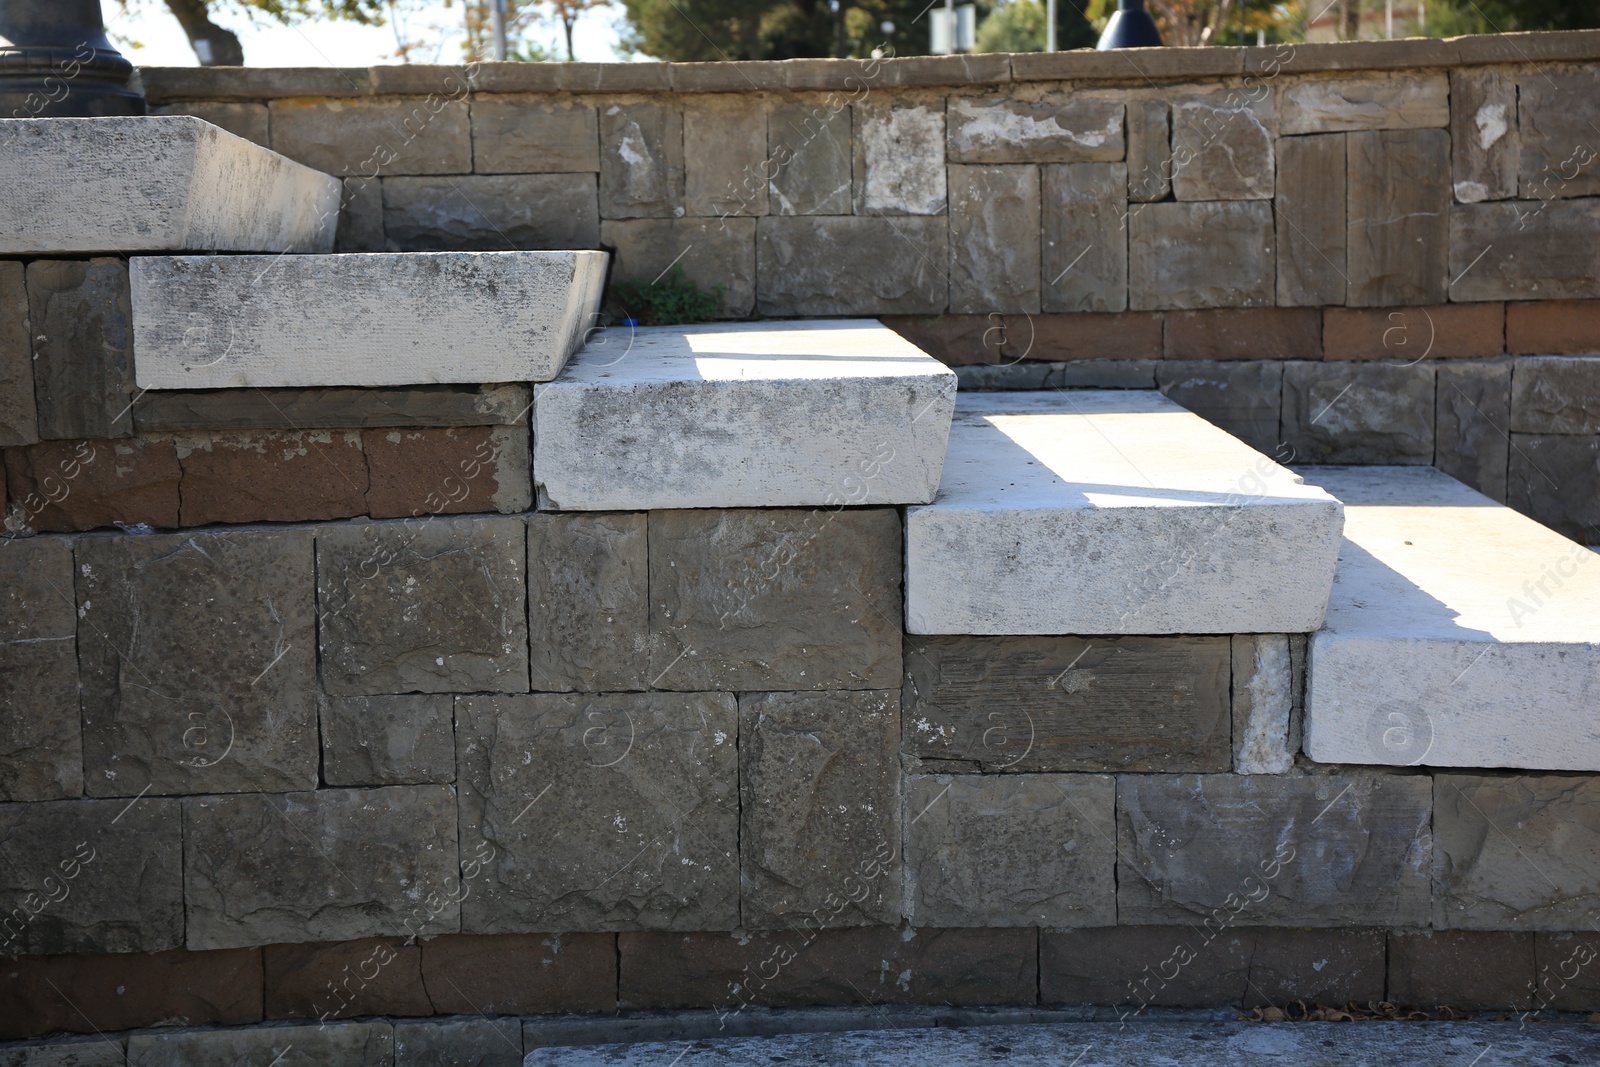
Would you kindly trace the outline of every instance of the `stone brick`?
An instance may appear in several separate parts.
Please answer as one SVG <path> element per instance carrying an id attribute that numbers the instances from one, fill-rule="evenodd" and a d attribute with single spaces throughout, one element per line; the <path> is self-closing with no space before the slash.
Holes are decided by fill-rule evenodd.
<path id="1" fill-rule="evenodd" d="M 384 232 L 388 251 L 484 250 L 488 251 L 593 249 L 599 247 L 599 214 L 594 177 L 590 174 L 462 175 L 448 178 L 385 178 L 383 184 Z"/>
<path id="2" fill-rule="evenodd" d="M 800 99 L 776 104 L 768 114 L 768 140 L 769 208 L 774 215 L 849 215 L 854 201 L 852 186 L 852 118 L 850 108 L 825 97 Z"/>
<path id="3" fill-rule="evenodd" d="M 1165 395 L 1263 453 L 1272 454 L 1279 450 L 1283 363 L 1269 361 L 1213 362 L 1195 361 L 1162 361 L 1156 368 L 1157 386 Z"/>
<path id="4" fill-rule="evenodd" d="M 473 170 L 479 174 L 577 173 L 599 171 L 599 127 L 595 106 L 581 102 L 518 94 L 477 95 L 470 106 L 474 161 Z"/>
<path id="5" fill-rule="evenodd" d="M 1249 975 L 1250 999 L 1257 1005 L 1265 1003 L 1280 1007 L 1296 999 L 1311 1004 L 1342 1006 L 1351 1002 L 1366 1003 L 1385 999 L 1386 955 L 1385 931 L 1356 929 L 1318 930 L 1264 928 L 1257 930 Z"/>
<path id="6" fill-rule="evenodd" d="M 1531 1009 L 1540 1012 L 1549 1010 L 1593 1012 L 1600 1009 L 1600 979 L 1595 968 L 1590 965 L 1600 953 L 1600 939 L 1591 929 L 1580 932 L 1537 932 L 1532 934 L 1533 958 L 1526 969 L 1534 972 L 1522 991 L 1525 998 L 1531 992 Z M 1448 936 L 1479 939 L 1489 955 L 1499 942 L 1511 949 L 1507 955 L 1520 965 L 1518 939 L 1530 935 L 1498 932 L 1458 932 Z M 1519 991 L 1513 983 L 1522 978 L 1522 967 L 1507 968 L 1505 973 L 1507 994 Z"/>
<path id="7" fill-rule="evenodd" d="M 900 704 L 897 692 L 770 693 L 740 696 L 740 880 L 743 887 L 741 925 L 754 931 L 895 923 L 901 913 L 900 814 L 900 775 L 896 757 L 900 728 Z"/>
<path id="8" fill-rule="evenodd" d="M 614 253 L 611 280 L 652 284 L 676 262 L 687 278 L 708 294 L 720 286 L 724 290 L 716 313 L 719 318 L 745 319 L 752 313 L 756 298 L 756 221 L 744 219 L 650 219 L 606 220 L 601 229 L 601 242 Z"/>
<path id="9" fill-rule="evenodd" d="M 425 427 L 527 425 L 533 397 L 528 384 L 472 385 L 458 384 L 393 388 L 330 387 L 153 392 L 145 394 L 134 407 L 135 425 L 141 434 L 164 431 L 266 429 L 346 429 L 388 427 Z"/>
<path id="10" fill-rule="evenodd" d="M 388 1020 L 327 1024 L 245 1028 L 229 1030 L 185 1030 L 138 1033 L 128 1036 L 128 1067 L 214 1067 L 219 1064 L 270 1064 L 285 1057 L 294 1049 L 296 1057 L 312 1063 L 338 1064 L 342 1067 L 390 1067 L 393 1063 L 393 1031 Z"/>
<path id="11" fill-rule="evenodd" d="M 1040 309 L 1040 173 L 1036 166 L 953 166 L 948 167 L 950 226 L 950 310 L 957 313 L 1036 312 Z"/>
<path id="12" fill-rule="evenodd" d="M 1441 365 L 1437 371 L 1435 467 L 1497 501 L 1505 503 L 1507 490 L 1509 439 L 1507 432 L 1511 414 L 1512 365 L 1500 360 L 1492 363 Z"/>
<path id="13" fill-rule="evenodd" d="M 1173 168 L 1170 129 L 1171 122 L 1168 102 L 1161 97 L 1130 98 L 1127 102 L 1127 147 L 1128 199 L 1137 202 L 1161 201 L 1170 193 Z"/>
<path id="14" fill-rule="evenodd" d="M 1600 194 L 1600 160 L 1596 153 L 1595 128 L 1600 119 L 1600 68 L 1591 65 L 1553 70 L 1527 71 L 1518 78 L 1518 131 L 1520 140 L 1519 195 L 1526 199 L 1544 200 Z"/>
<path id="15" fill-rule="evenodd" d="M 667 70 L 672 91 L 679 93 L 752 93 L 764 90 L 778 90 L 786 87 L 786 72 L 782 66 L 765 61 L 717 59 L 699 62 L 673 62 Z"/>
<path id="16" fill-rule="evenodd" d="M 948 156 L 951 162 L 982 164 L 1111 162 L 1125 159 L 1124 105 L 1121 100 L 1056 91 L 1034 100 L 1005 96 L 952 96 L 947 102 Z"/>
<path id="17" fill-rule="evenodd" d="M 194 116 L 261 146 L 270 148 L 268 125 L 268 108 L 265 103 L 257 102 L 195 100 L 152 109 L 151 114 L 162 115 L 176 114 Z"/>
<path id="18" fill-rule="evenodd" d="M 1558 301 L 1543 300 L 1535 302 L 1507 304 L 1506 340 L 1508 352 L 1519 354 L 1545 354 L 1556 355 L 1590 353 L 1600 353 L 1600 301 Z"/>
<path id="19" fill-rule="evenodd" d="M 466 1067 L 521 1067 L 523 1054 L 522 1020 L 513 1018 L 488 1018 L 469 1017 L 427 1021 L 395 1021 L 394 1026 L 394 1067 L 433 1067 L 444 1064 Z"/>
<path id="20" fill-rule="evenodd" d="M 1284 306 L 1343 305 L 1347 289 L 1348 204 L 1347 139 L 1343 133 L 1280 138 L 1277 143 L 1278 182 L 1275 203 L 1277 251 L 1277 302 Z"/>
<path id="21" fill-rule="evenodd" d="M 255 530 L 82 538 L 76 547 L 80 674 L 86 792 L 98 796 L 134 796 L 148 789 L 157 794 L 312 789 L 318 778 L 312 540 L 309 530 Z"/>
<path id="22" fill-rule="evenodd" d="M 555 65 L 558 86 L 563 92 L 613 94 L 631 92 L 642 93 L 667 91 L 671 84 L 671 68 L 663 64 L 620 64 L 613 62 L 571 62 Z"/>
<path id="23" fill-rule="evenodd" d="M 72 595 L 72 544 L 64 538 L 39 537 L 0 542 L 0 802 L 43 801 L 80 796 L 83 792 L 82 749 L 78 710 L 75 602 Z"/>
<path id="24" fill-rule="evenodd" d="M 1042 268 L 1043 308 L 1049 311 L 1120 312 L 1126 310 L 1128 295 L 1128 257 L 1126 231 L 1128 179 L 1124 163 L 1047 165 L 1041 169 L 1043 247 Z"/>
<path id="25" fill-rule="evenodd" d="M 1561 357 L 1517 358 L 1512 385 L 1509 426 L 1514 432 L 1552 434 L 1600 434 L 1600 359 Z"/>
<path id="26" fill-rule="evenodd" d="M 1451 82 L 1443 73 L 1414 76 L 1377 76 L 1341 78 L 1311 77 L 1285 84 L 1279 96 L 1283 134 L 1292 134 L 1444 127 L 1450 124 Z"/>
<path id="27" fill-rule="evenodd" d="M 1289 640 L 1286 635 L 1236 635 L 1232 640 L 1232 672 L 1233 770 L 1240 774 L 1284 774 L 1292 771 L 1297 745 L 1291 745 L 1295 675 Z"/>
<path id="28" fill-rule="evenodd" d="M 151 953 L 26 957 L 6 961 L 0 975 L 0 1038 L 15 1039 L 60 1032 L 116 1031 L 156 1025 L 238 1025 L 258 1022 L 262 1017 L 262 951 L 252 948 L 199 953 L 180 950 Z"/>
<path id="29" fill-rule="evenodd" d="M 0 447 L 27 445 L 39 441 L 38 433 L 28 295 L 23 263 L 15 261 L 0 261 Z"/>
<path id="30" fill-rule="evenodd" d="M 33 341 L 33 371 L 39 437 L 44 439 L 128 437 L 132 432 L 131 403 L 135 393 L 130 297 L 126 262 L 115 257 L 82 260 L 35 260 L 27 266 L 28 319 Z"/>
<path id="31" fill-rule="evenodd" d="M 680 217 L 684 212 L 685 166 L 682 112 L 667 104 L 651 102 L 612 103 L 601 109 L 599 124 L 601 151 L 599 194 L 601 214 L 607 219 L 647 217 L 662 218 Z"/>
<path id="32" fill-rule="evenodd" d="M 906 812 L 913 813 L 906 828 L 905 860 L 909 922 L 919 927 L 1108 926 L 1116 922 L 1115 851 L 1115 783 L 1109 775 L 1022 774 L 1018 775 L 911 776 L 906 781 Z"/>
<path id="33" fill-rule="evenodd" d="M 531 642 L 531 688 L 537 691 L 609 692 L 645 689 L 647 683 L 649 614 L 647 516 L 641 513 L 540 514 L 528 515 L 529 627 Z"/>
<path id="34" fill-rule="evenodd" d="M 369 477 L 359 432 L 351 431 L 255 431 L 180 435 L 173 440 L 181 470 L 181 525 L 198 526 L 219 522 L 310 521 L 343 518 L 366 514 Z"/>
<path id="35" fill-rule="evenodd" d="M 1323 358 L 1330 360 L 1382 360 L 1398 364 L 1410 364 L 1425 359 L 1473 358 L 1496 357 L 1504 351 L 1504 304 L 1493 302 L 1476 304 L 1450 304 L 1392 309 L 1328 307 L 1322 311 Z"/>
<path id="36" fill-rule="evenodd" d="M 264 1015 L 268 1020 L 312 1018 L 324 1023 L 365 1015 L 430 1015 L 434 1011 L 422 984 L 420 947 L 393 937 L 325 943 L 267 945 L 261 950 L 264 976 Z"/>
<path id="37" fill-rule="evenodd" d="M 1265 201 L 1208 203 L 1162 203 L 1142 205 L 1130 214 L 1129 307 L 1135 309 L 1271 306 L 1274 302 L 1275 261 L 1272 205 Z"/>
<path id="38" fill-rule="evenodd" d="M 685 210 L 689 216 L 758 216 L 768 214 L 768 123 L 762 100 L 741 94 L 726 97 L 700 97 L 684 112 L 683 127 L 685 170 Z"/>
<path id="39" fill-rule="evenodd" d="M 182 473 L 174 443 L 168 438 L 143 437 L 111 440 L 49 441 L 24 448 L 6 450 L 6 473 L 14 521 L 37 531 L 79 531 L 111 526 L 116 523 L 172 528 L 179 526 L 179 487 Z"/>
<path id="40" fill-rule="evenodd" d="M 1444 1004 L 1459 1010 L 1526 1011 L 1531 1007 L 1535 975 L 1535 933 L 1438 930 L 1412 933 L 1392 932 L 1388 935 L 1388 1000 L 1402 1006 L 1431 1011 Z"/>
<path id="41" fill-rule="evenodd" d="M 456 704 L 462 841 L 486 841 L 496 857 L 494 874 L 463 903 L 463 930 L 470 933 L 639 929 L 731 929 L 739 923 L 737 754 L 739 729 L 733 695 L 724 693 L 558 694 L 506 697 L 461 697 Z"/>
<path id="42" fill-rule="evenodd" d="M 321 789 L 311 792 L 198 797 L 183 800 L 183 855 L 187 945 L 192 949 L 223 948 L 278 942 L 353 940 L 367 937 L 428 935 L 456 931 L 459 921 L 455 791 L 449 786 L 428 785 L 362 789 Z"/>
<path id="43" fill-rule="evenodd" d="M 366 513 L 375 519 L 472 512 L 517 513 L 532 507 L 532 471 L 529 432 L 523 427 L 446 428 L 366 430 L 361 436 L 369 473 Z"/>
<path id="44" fill-rule="evenodd" d="M 1339 364 L 1291 362 L 1284 364 L 1282 434 L 1298 462 L 1346 464 L 1429 464 L 1434 454 L 1435 373 L 1431 365 L 1406 366 L 1388 363 Z"/>
<path id="45" fill-rule="evenodd" d="M 83 799 L 0 805 L 0 900 L 7 902 L 0 916 L 0 948 L 7 956 L 32 955 L 157 952 L 177 947 L 183 941 L 185 920 L 182 881 L 181 815 L 178 801 L 149 797 L 135 801 Z"/>
<path id="46" fill-rule="evenodd" d="M 1522 202 L 1510 202 L 1457 205 L 1450 210 L 1450 299 L 1457 302 L 1515 299 L 1552 300 L 1600 297 L 1600 245 L 1589 238 L 1600 226 L 1600 199 L 1553 201 L 1530 206 Z"/>
<path id="47" fill-rule="evenodd" d="M 308 97 L 274 100 L 268 103 L 272 150 L 328 174 L 373 176 L 384 175 L 469 174 L 472 170 L 472 148 L 468 104 L 462 96 L 452 99 L 439 96 L 349 100 Z"/>
<path id="48" fill-rule="evenodd" d="M 1141 1012 L 1144 1007 L 1212 1007 L 1243 1004 L 1249 997 L 1248 979 L 1257 936 L 1255 930 L 1212 926 L 1121 926 L 1093 929 L 1040 931 L 1040 1001 L 1045 1004 L 1072 1004 L 1124 1005 Z"/>
<path id="49" fill-rule="evenodd" d="M 897 687 L 901 671 L 901 525 L 895 509 L 752 509 L 660 511 L 651 514 L 649 524 L 651 631 L 650 686 L 681 691 L 717 689 L 733 691 L 859 689 Z"/>
<path id="50" fill-rule="evenodd" d="M 880 321 L 923 351 L 951 367 L 1010 362 L 1025 356 L 1013 356 L 1007 351 L 1008 329 L 1006 316 L 991 313 L 986 315 L 880 316 Z M 1031 332 L 1028 325 L 1038 321 L 1032 316 L 1014 317 L 1011 321 L 1021 325 L 1025 334 Z"/>
<path id="51" fill-rule="evenodd" d="M 940 215 L 946 211 L 946 120 L 942 101 L 935 107 L 902 98 L 854 105 L 853 166 L 856 215 Z"/>
<path id="52" fill-rule="evenodd" d="M 126 1042 L 123 1036 L 64 1037 L 53 1035 L 51 1039 L 37 1043 L 9 1045 L 0 1050 L 0 1063 L 8 1067 L 126 1067 Z"/>
<path id="53" fill-rule="evenodd" d="M 322 780 L 329 786 L 373 786 L 454 782 L 455 776 L 454 730 L 451 698 L 443 694 L 334 697 L 320 698 L 320 718 L 322 738 Z"/>
<path id="54" fill-rule="evenodd" d="M 1518 511 L 1583 544 L 1600 545 L 1600 436 L 1580 435 L 1537 435 L 1512 433 L 1508 477 L 1507 503 Z"/>
<path id="55" fill-rule="evenodd" d="M 1111 361 L 1122 360 L 1156 360 L 1162 358 L 1163 315 L 1155 314 L 1125 313 L 1121 314 L 1067 314 L 1030 317 L 1023 328 L 1007 324 L 1004 354 L 1007 360 L 1019 359 Z"/>
<path id="56" fill-rule="evenodd" d="M 767 217 L 757 222 L 758 296 L 756 314 L 762 317 L 813 317 L 833 315 L 932 314 L 943 312 L 948 304 L 947 246 L 948 227 L 945 218 Z"/>
<path id="57" fill-rule="evenodd" d="M 510 1015 L 560 1012 L 613 1012 L 616 1006 L 618 960 L 615 934 L 507 934 L 490 937 L 448 935 L 423 942 L 423 978 L 440 1014 L 495 1014 Z"/>
<path id="58" fill-rule="evenodd" d="M 886 1004 L 1033 1005 L 1037 997 L 1037 936 L 1033 929 L 904 929 L 882 926 L 844 930 L 794 929 L 768 935 L 708 933 L 626 933 L 619 936 L 621 1008 L 679 1009 L 714 1005 L 719 1013 L 737 1013 L 746 1005 L 788 1006 Z"/>
<path id="59" fill-rule="evenodd" d="M 340 206 L 340 214 L 335 242 L 335 253 L 362 253 L 383 252 L 387 246 L 384 223 L 382 182 L 376 179 L 346 178 L 343 183 Z"/>
<path id="60" fill-rule="evenodd" d="M 1450 234 L 1449 133 L 1443 129 L 1362 131 L 1347 135 L 1348 173 L 1348 304 L 1359 307 L 1444 303 L 1455 251 Z"/>
<path id="61" fill-rule="evenodd" d="M 1122 923 L 1203 922 L 1207 924 L 1257 923 L 1311 927 L 1339 927 L 1357 924 L 1426 925 L 1433 852 L 1429 836 L 1432 799 L 1427 777 L 1360 774 L 1297 777 L 1232 775 L 1120 776 L 1118 782 L 1118 918 Z"/>
<path id="62" fill-rule="evenodd" d="M 965 769 L 985 771 L 1227 770 L 1230 766 L 1229 645 L 1226 637 L 1123 637 L 1119 638 L 916 636 L 907 639 L 903 696 L 904 751 L 925 760 L 929 769 Z"/>
<path id="63" fill-rule="evenodd" d="M 1172 188 L 1179 201 L 1271 200 L 1275 186 L 1275 165 L 1272 141 L 1276 123 L 1270 93 L 1263 101 L 1253 104 L 1235 89 L 1180 97 L 1173 103 Z"/>
<path id="64" fill-rule="evenodd" d="M 1451 70 L 1450 74 L 1452 163 L 1453 190 L 1456 201 L 1463 203 L 1508 199 L 1516 196 L 1521 148 L 1517 124 L 1518 107 L 1516 77 L 1505 69 Z"/>
<path id="65" fill-rule="evenodd" d="M 401 523 L 367 524 L 328 527 L 317 531 L 317 569 L 323 690 L 334 695 L 422 692 L 526 691 L 527 655 L 524 525 L 513 518 L 432 518 Z"/>
<path id="66" fill-rule="evenodd" d="M 1321 314 L 1315 309 L 1287 308 L 1260 308 L 1248 310 L 1223 309 L 1173 312 L 1165 316 L 1163 355 L 1166 359 L 1224 360 L 1295 359 L 1320 359 L 1323 354 Z"/>

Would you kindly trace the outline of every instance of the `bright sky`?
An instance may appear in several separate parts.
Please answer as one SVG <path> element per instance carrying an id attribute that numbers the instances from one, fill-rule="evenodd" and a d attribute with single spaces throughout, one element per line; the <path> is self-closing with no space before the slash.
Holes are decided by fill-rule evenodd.
<path id="1" fill-rule="evenodd" d="M 223 10 L 213 20 L 240 35 L 247 66 L 269 67 L 364 66 L 395 63 L 396 36 L 391 26 L 365 27 L 338 21 L 317 21 L 287 28 L 271 21 L 252 26 L 248 18 Z M 103 2 L 107 26 L 120 50 L 137 66 L 195 66 L 198 62 L 177 22 L 160 0 L 144 0 L 135 14 L 122 15 L 116 2 Z M 408 18 L 410 37 L 445 41 L 439 54 L 414 54 L 414 62 L 460 62 L 462 8 L 459 2 L 449 9 L 436 1 Z M 586 11 L 575 28 L 574 48 L 578 61 L 605 61 L 629 59 L 618 52 L 620 10 Z M 548 47 L 564 54 L 559 27 L 547 27 L 534 34 Z M 138 49 L 124 44 L 130 40 L 140 43 Z M 443 34 L 429 29 L 434 26 L 443 27 Z"/>

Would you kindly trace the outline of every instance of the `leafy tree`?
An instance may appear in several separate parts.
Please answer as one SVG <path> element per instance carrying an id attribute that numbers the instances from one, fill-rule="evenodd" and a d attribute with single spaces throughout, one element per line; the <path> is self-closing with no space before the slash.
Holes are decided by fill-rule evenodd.
<path id="1" fill-rule="evenodd" d="M 1048 16 L 1046 6 L 1038 0 L 1008 0 L 996 8 L 978 27 L 975 51 L 983 52 L 1042 52 L 1046 46 Z"/>
<path id="2" fill-rule="evenodd" d="M 1476 33 L 1600 28 L 1600 5 L 1590 0 L 1461 0 L 1433 0 L 1427 6 L 1427 19 L 1424 31 L 1431 35 L 1443 36 Z"/>

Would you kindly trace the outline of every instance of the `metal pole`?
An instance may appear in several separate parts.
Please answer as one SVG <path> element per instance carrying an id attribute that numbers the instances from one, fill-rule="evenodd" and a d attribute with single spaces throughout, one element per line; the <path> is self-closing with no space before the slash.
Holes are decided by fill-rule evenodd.
<path id="1" fill-rule="evenodd" d="M 506 21 L 506 0 L 491 0 L 491 9 L 493 40 L 493 58 L 497 61 L 505 62 L 508 54 L 508 47 Z"/>
<path id="2" fill-rule="evenodd" d="M 131 63 L 112 46 L 106 35 L 99 0 L 0 0 L 0 119 L 43 117 L 81 117 L 146 114 L 146 105 Z"/>
<path id="3" fill-rule="evenodd" d="M 1386 0 L 1385 6 L 1386 10 L 1386 39 L 1392 40 L 1394 37 L 1393 12 L 1393 0 Z"/>
<path id="4" fill-rule="evenodd" d="M 1046 52 L 1054 52 L 1058 50 L 1057 23 L 1057 0 L 1047 0 L 1047 19 Z"/>

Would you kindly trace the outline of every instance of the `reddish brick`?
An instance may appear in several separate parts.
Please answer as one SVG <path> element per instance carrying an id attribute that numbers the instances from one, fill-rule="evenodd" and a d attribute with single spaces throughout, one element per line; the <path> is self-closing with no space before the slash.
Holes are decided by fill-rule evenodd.
<path id="1" fill-rule="evenodd" d="M 1268 1005 L 1282 1008 L 1289 1001 L 1300 1000 L 1309 1004 L 1344 1005 L 1352 1001 L 1364 1003 L 1384 999 L 1386 970 L 1386 936 L 1383 930 L 1359 929 L 1306 929 L 1258 928 L 1246 1000 L 1254 1006 Z"/>
<path id="2" fill-rule="evenodd" d="M 1408 934 L 1389 934 L 1388 999 L 1399 1005 L 1429 1010 L 1445 1005 L 1462 1010 L 1525 1010 L 1530 1006 L 1534 981 L 1535 937 L 1534 933 L 1483 931 L 1437 931 Z"/>
<path id="3" fill-rule="evenodd" d="M 1005 316 L 993 315 L 881 316 L 882 323 L 931 356 L 952 367 L 1003 362 L 1001 350 L 1006 335 Z"/>
<path id="4" fill-rule="evenodd" d="M 1314 308 L 1258 308 L 1254 309 L 1216 309 L 1167 312 L 1162 351 L 1164 358 L 1193 360 L 1320 359 L 1323 351 L 1321 314 Z"/>
<path id="5" fill-rule="evenodd" d="M 1095 359 L 1160 359 L 1162 351 L 1163 318 L 1161 313 L 1129 312 L 1125 313 L 1078 313 L 1007 317 L 1003 362 L 1010 362 L 1024 359 L 1056 362 Z"/>
<path id="6" fill-rule="evenodd" d="M 163 437 L 89 441 L 59 440 L 6 450 L 5 466 L 10 500 L 23 513 L 19 518 L 36 531 L 71 532 L 111 526 L 116 522 L 172 528 L 179 525 L 179 486 L 181 471 L 172 440 Z"/>
<path id="7" fill-rule="evenodd" d="M 183 470 L 181 518 L 183 526 L 266 521 L 310 521 L 352 517 L 366 513 L 367 470 L 358 431 L 318 431 L 288 432 L 255 431 L 176 436 L 177 454 Z"/>
<path id="8" fill-rule="evenodd" d="M 262 966 L 259 948 L 196 952 L 177 950 L 148 954 L 22 957 L 0 963 L 0 1039 L 35 1037 L 54 1032 L 90 1033 L 115 1031 L 158 1025 L 240 1025 L 262 1020 Z"/>
<path id="9" fill-rule="evenodd" d="M 1600 300 L 1563 300 L 1513 303 L 1506 308 L 1506 333 L 1507 351 L 1513 354 L 1543 354 L 1554 355 L 1600 353 Z"/>
<path id="10" fill-rule="evenodd" d="M 1056 1004 L 1180 1007 L 1211 1007 L 1243 1004 L 1249 994 L 1248 980 L 1256 942 L 1256 930 L 1227 928 L 1213 933 L 1210 929 L 1175 926 L 1126 926 L 1040 932 L 1040 1002 Z"/>
<path id="11" fill-rule="evenodd" d="M 375 429 L 363 431 L 362 443 L 369 470 L 367 512 L 373 519 L 422 515 L 523 510 L 531 504 L 531 470 L 526 427 L 465 427 L 442 429 Z"/>
<path id="12" fill-rule="evenodd" d="M 616 934 L 570 934 L 446 935 L 424 942 L 422 964 L 425 984 L 436 1011 L 442 1014 L 531 1014 L 561 1012 L 610 1012 L 616 1008 L 617 968 Z"/>
<path id="13" fill-rule="evenodd" d="M 1501 355 L 1504 351 L 1505 307 L 1499 303 L 1478 303 L 1389 308 L 1324 308 L 1323 349 L 1326 360 L 1382 360 L 1408 364 L 1426 358 L 1483 358 Z"/>
<path id="14" fill-rule="evenodd" d="M 325 1021 L 364 1015 L 428 1015 L 434 1013 L 421 978 L 421 948 L 395 937 L 331 943 L 269 945 L 262 948 L 264 977 L 264 1013 L 267 1019 L 317 1018 Z"/>

